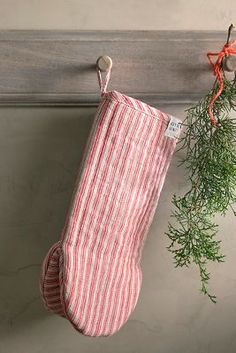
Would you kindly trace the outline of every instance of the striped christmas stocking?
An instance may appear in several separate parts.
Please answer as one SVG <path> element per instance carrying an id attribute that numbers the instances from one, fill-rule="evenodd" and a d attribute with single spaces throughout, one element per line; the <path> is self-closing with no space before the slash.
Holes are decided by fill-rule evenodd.
<path id="1" fill-rule="evenodd" d="M 50 310 L 68 319 L 77 331 L 89 336 L 108 336 L 119 330 L 128 319 L 138 300 L 142 278 L 140 263 L 143 245 L 152 221 L 165 178 L 181 129 L 181 121 L 145 103 L 116 91 L 106 91 L 111 69 L 103 81 L 101 71 L 97 69 L 99 83 L 101 90 L 101 98 L 83 156 L 64 227 L 59 241 L 51 247 L 43 263 L 40 280 L 40 289 L 45 306 Z"/>

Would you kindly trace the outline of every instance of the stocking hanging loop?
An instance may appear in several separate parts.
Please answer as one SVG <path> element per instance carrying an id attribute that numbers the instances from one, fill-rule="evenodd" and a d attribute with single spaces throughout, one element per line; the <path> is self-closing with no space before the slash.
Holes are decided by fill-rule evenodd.
<path id="1" fill-rule="evenodd" d="M 112 63 L 112 59 L 108 56 L 101 56 L 97 59 L 96 68 L 97 73 L 98 77 L 98 80 L 100 88 L 101 94 L 102 95 L 107 92 L 107 88 L 111 75 Z M 105 75 L 104 79 L 102 73 L 106 74 Z"/>

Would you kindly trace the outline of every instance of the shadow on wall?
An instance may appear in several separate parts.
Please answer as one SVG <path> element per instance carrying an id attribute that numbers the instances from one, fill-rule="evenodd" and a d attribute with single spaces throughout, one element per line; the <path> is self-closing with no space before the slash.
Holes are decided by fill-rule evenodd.
<path id="1" fill-rule="evenodd" d="M 39 290 L 39 276 L 41 264 L 50 246 L 59 239 L 67 211 L 83 151 L 94 117 L 94 108 L 91 113 L 87 110 L 72 108 L 68 110 L 61 108 L 19 108 L 1 108 L 1 127 L 0 131 L 1 139 L 0 157 L 2 162 L 2 167 L 0 173 L 0 188 L 1 192 L 0 209 L 1 239 L 2 245 L 0 249 L 0 277 L 1 281 L 0 302 L 0 334 L 11 334 L 39 319 L 50 314 L 44 309 Z"/>

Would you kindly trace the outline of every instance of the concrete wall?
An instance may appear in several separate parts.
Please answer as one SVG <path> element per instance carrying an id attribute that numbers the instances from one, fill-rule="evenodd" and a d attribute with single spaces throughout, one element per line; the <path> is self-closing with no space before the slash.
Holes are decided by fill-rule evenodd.
<path id="1" fill-rule="evenodd" d="M 168 1 L 160 0 L 149 0 L 145 2 L 142 0 L 102 0 L 98 1 L 92 0 L 53 0 L 49 1 L 45 0 L 1 0 L 1 6 L 0 10 L 1 18 L 0 28 L 17 29 L 89 29 L 190 29 L 201 29 L 224 30 L 228 27 L 230 23 L 235 21 L 236 3 L 232 0 L 227 0 L 223 2 L 210 0 L 172 0 Z"/>
<path id="2" fill-rule="evenodd" d="M 128 322 L 120 331 L 110 338 L 89 338 L 78 334 L 66 320 L 46 312 L 39 297 L 38 283 L 39 267 L 50 245 L 57 241 L 67 209 L 81 155 L 82 146 L 85 142 L 94 116 L 95 108 L 1 108 L 0 109 L 0 188 L 1 192 L 0 207 L 1 241 L 0 254 L 0 352 L 7 353 L 77 353 L 111 353 L 236 353 L 236 282 L 235 265 L 236 239 L 234 235 L 235 219 L 230 212 L 225 218 L 216 218 L 220 226 L 220 237 L 223 241 L 222 250 L 227 256 L 225 264 L 208 266 L 212 274 L 211 289 L 219 296 L 216 306 L 199 293 L 199 277 L 196 269 L 174 269 L 171 256 L 165 248 L 169 243 L 165 233 L 170 213 L 171 199 L 174 192 L 184 188 L 184 170 L 177 168 L 178 154 L 173 158 L 147 240 L 142 259 L 143 283 L 138 303 Z M 72 0 L 32 1 L 0 0 L 1 29 L 177 29 L 204 29 L 225 30 L 236 17 L 236 2 L 228 0 L 224 2 L 206 1 L 138 1 L 78 1 Z M 185 107 L 158 107 L 183 119 Z"/>

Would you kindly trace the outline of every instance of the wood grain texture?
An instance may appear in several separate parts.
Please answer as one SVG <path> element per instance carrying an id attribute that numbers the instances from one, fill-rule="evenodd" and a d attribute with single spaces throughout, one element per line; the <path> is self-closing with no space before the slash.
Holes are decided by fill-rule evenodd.
<path id="1" fill-rule="evenodd" d="M 109 55 L 113 60 L 112 76 L 107 90 L 116 90 L 144 101 L 150 104 L 185 104 L 195 101 L 211 88 L 214 81 L 214 77 L 206 55 L 207 51 L 219 51 L 225 42 L 226 38 L 225 32 L 206 31 L 88 31 L 7 30 L 0 32 L 0 105 L 70 105 L 93 106 L 98 104 L 100 94 L 95 67 L 97 58 L 102 55 Z"/>

